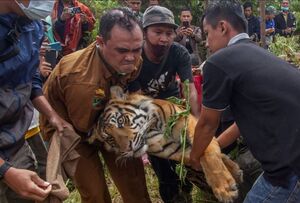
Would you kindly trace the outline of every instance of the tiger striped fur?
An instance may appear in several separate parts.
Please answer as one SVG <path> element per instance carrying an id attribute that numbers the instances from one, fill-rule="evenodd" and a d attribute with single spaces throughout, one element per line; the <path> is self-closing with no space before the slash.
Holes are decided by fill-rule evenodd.
<path id="1" fill-rule="evenodd" d="M 102 115 L 98 122 L 96 127 L 90 139 L 90 143 L 96 140 L 103 142 L 106 149 L 120 154 L 120 158 L 133 157 L 140 157 L 146 153 L 163 158 L 175 160 L 180 162 L 182 155 L 182 145 L 180 139 L 180 133 L 184 126 L 184 119 L 182 116 L 174 125 L 170 136 L 164 136 L 167 121 L 171 115 L 184 110 L 183 108 L 170 102 L 164 100 L 154 99 L 137 94 L 125 94 L 120 87 L 115 86 L 111 88 L 111 99 L 106 106 Z M 217 199 L 222 202 L 232 202 L 237 197 L 238 193 L 236 183 L 242 181 L 242 173 L 238 165 L 222 154 L 216 139 L 213 139 L 201 159 L 201 165 L 207 182 Z M 186 147 L 184 155 L 184 162 L 188 167 L 195 126 L 197 121 L 192 115 L 188 115 L 188 121 Z"/>

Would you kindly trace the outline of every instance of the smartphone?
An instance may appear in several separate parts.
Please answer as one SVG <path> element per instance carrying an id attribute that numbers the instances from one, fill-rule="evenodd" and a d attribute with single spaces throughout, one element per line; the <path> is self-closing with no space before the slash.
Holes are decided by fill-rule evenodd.
<path id="1" fill-rule="evenodd" d="M 79 7 L 72 7 L 70 8 L 69 9 L 69 13 L 74 14 L 72 15 L 79 13 L 81 13 L 81 8 Z"/>
<path id="2" fill-rule="evenodd" d="M 56 50 L 55 50 L 49 49 L 51 50 L 46 50 L 45 55 L 45 61 L 51 64 L 51 68 L 53 69 L 56 65 Z"/>
<path id="3" fill-rule="evenodd" d="M 55 42 L 51 43 L 48 45 L 51 50 L 53 50 L 60 51 L 62 48 L 61 44 L 59 43 L 61 42 Z"/>
<path id="4" fill-rule="evenodd" d="M 185 28 L 188 28 L 189 26 L 189 22 L 187 21 L 183 21 L 182 23 Z"/>

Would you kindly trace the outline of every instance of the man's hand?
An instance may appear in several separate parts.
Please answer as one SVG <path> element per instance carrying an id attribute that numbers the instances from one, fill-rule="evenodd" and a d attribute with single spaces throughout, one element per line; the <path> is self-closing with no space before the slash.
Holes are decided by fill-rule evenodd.
<path id="1" fill-rule="evenodd" d="M 182 37 L 186 34 L 184 34 L 185 30 L 184 32 L 185 28 L 183 27 L 179 28 L 179 29 L 177 34 L 181 37 Z"/>
<path id="2" fill-rule="evenodd" d="M 290 27 L 287 28 L 282 31 L 286 34 L 291 34 L 292 30 L 292 28 L 288 28 Z"/>
<path id="3" fill-rule="evenodd" d="M 49 46 L 49 43 L 45 41 L 43 41 L 41 46 L 40 49 L 40 56 L 43 57 L 45 56 L 46 51 Z"/>
<path id="4" fill-rule="evenodd" d="M 49 122 L 58 132 L 61 137 L 62 137 L 64 128 L 68 127 L 69 129 L 73 129 L 71 125 L 60 117 L 56 112 L 51 106 L 45 97 L 45 96 L 42 95 L 37 97 L 32 100 L 34 107 L 41 113 L 46 116 L 46 117 Z"/>
<path id="5" fill-rule="evenodd" d="M 186 28 L 184 33 L 185 33 L 186 36 L 188 36 L 192 37 L 193 36 L 193 32 L 194 32 L 192 28 L 191 27 L 187 27 L 189 28 Z"/>
<path id="6" fill-rule="evenodd" d="M 193 169 L 197 171 L 200 171 L 201 170 L 200 157 L 202 156 L 199 156 L 192 150 L 190 154 L 190 164 Z"/>
<path id="7" fill-rule="evenodd" d="M 64 128 L 69 127 L 67 128 L 72 129 L 72 126 L 67 122 L 61 118 L 58 114 L 54 113 L 49 119 L 49 123 L 54 127 L 55 127 L 57 131 L 59 134 L 59 136 L 62 136 L 63 134 Z"/>
<path id="8" fill-rule="evenodd" d="M 266 29 L 266 34 L 271 34 L 276 30 L 273 28 L 268 28 L 270 29 Z"/>
<path id="9" fill-rule="evenodd" d="M 27 170 L 21 169 L 17 169 L 12 167 L 7 170 L 4 176 L 4 181 L 10 188 L 23 197 L 27 199 L 32 199 L 38 201 L 43 201 L 48 196 L 51 191 L 52 187 L 50 183 L 46 182 L 39 177 L 35 172 Z"/>
<path id="10" fill-rule="evenodd" d="M 46 62 L 44 57 L 40 57 L 40 63 L 39 67 L 40 73 L 44 78 L 47 78 L 50 74 L 52 72 L 52 68 L 50 63 Z"/>
<path id="11" fill-rule="evenodd" d="M 69 8 L 65 7 L 60 17 L 60 20 L 64 21 L 72 17 L 73 17 L 71 13 L 69 12 Z"/>
<path id="12" fill-rule="evenodd" d="M 179 29 L 178 35 L 183 36 L 191 36 L 192 38 L 193 34 L 193 29 L 189 27 L 188 28 L 182 27 Z"/>
<path id="13" fill-rule="evenodd" d="M 86 23 L 88 19 L 87 20 L 87 15 L 83 13 L 80 13 L 80 15 L 82 23 Z"/>

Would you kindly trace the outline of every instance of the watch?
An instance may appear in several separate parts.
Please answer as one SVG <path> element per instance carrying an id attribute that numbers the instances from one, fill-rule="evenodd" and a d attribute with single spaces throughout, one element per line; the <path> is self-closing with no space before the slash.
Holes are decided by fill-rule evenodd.
<path id="1" fill-rule="evenodd" d="M 12 165 L 8 162 L 4 162 L 0 167 L 0 179 L 1 181 L 4 177 L 4 176 L 7 171 Z"/>

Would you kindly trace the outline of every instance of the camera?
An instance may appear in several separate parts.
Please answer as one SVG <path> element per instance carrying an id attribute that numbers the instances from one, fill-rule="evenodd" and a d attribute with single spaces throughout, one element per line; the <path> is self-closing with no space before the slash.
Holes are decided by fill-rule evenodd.
<path id="1" fill-rule="evenodd" d="M 73 15 L 78 14 L 76 13 L 81 13 L 81 8 L 79 7 L 70 7 L 72 8 L 68 8 L 69 13 Z"/>
<path id="2" fill-rule="evenodd" d="M 188 28 L 189 26 L 189 22 L 187 21 L 183 21 L 182 23 L 185 28 Z"/>

